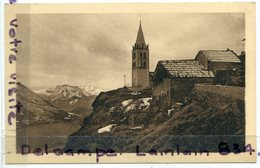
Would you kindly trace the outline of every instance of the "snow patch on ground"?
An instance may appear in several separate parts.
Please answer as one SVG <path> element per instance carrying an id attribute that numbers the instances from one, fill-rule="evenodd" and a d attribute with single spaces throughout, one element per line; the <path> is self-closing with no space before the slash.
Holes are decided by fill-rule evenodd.
<path id="1" fill-rule="evenodd" d="M 139 125 L 141 126 L 131 127 L 131 131 L 132 130 L 142 129 L 143 127 L 143 125 Z"/>
<path id="2" fill-rule="evenodd" d="M 119 121 L 122 122 L 126 120 L 126 117 L 124 117 L 124 118 Z"/>
<path id="3" fill-rule="evenodd" d="M 142 100 L 144 103 L 144 105 L 149 106 L 150 105 L 149 101 L 153 99 L 151 98 L 143 98 L 138 100 Z"/>
<path id="4" fill-rule="evenodd" d="M 126 100 L 121 103 L 122 104 L 122 108 L 126 108 L 124 110 L 125 113 L 130 111 L 133 110 L 137 109 L 137 108 L 141 110 L 141 109 L 144 110 L 148 109 L 150 106 L 150 100 L 152 100 L 152 98 L 150 97 L 146 97 L 148 98 L 141 98 L 137 100 L 134 101 L 133 99 Z"/>
<path id="5" fill-rule="evenodd" d="M 171 113 L 174 109 L 173 107 L 172 109 L 168 109 L 168 113 L 167 113 L 169 117 L 171 114 Z"/>
<path id="6" fill-rule="evenodd" d="M 184 104 L 177 102 L 176 105 L 181 106 Z"/>
<path id="7" fill-rule="evenodd" d="M 124 110 L 124 112 L 128 112 L 135 109 L 136 105 L 137 104 L 132 103 L 134 104 L 131 104 L 130 106 L 126 106 L 128 107 Z"/>
<path id="8" fill-rule="evenodd" d="M 142 100 L 144 102 L 140 104 L 140 107 L 145 107 L 146 110 L 150 105 L 150 102 L 149 101 L 153 99 L 151 98 L 143 98 L 138 100 Z"/>
<path id="9" fill-rule="evenodd" d="M 129 105 L 133 100 L 131 99 L 127 100 L 126 100 L 122 102 L 122 106 L 125 107 Z"/>
<path id="10" fill-rule="evenodd" d="M 74 113 L 68 112 L 68 115 L 63 119 L 66 120 L 71 120 L 75 118 L 76 117 L 78 117 L 78 115 Z"/>
<path id="11" fill-rule="evenodd" d="M 77 116 L 77 114 L 69 112 L 68 113 L 68 114 L 73 116 Z"/>
<path id="12" fill-rule="evenodd" d="M 137 91 L 133 91 L 133 92 L 129 94 L 133 95 L 140 95 L 141 93 Z"/>
<path id="13" fill-rule="evenodd" d="M 116 108 L 113 106 L 114 107 L 110 107 L 109 110 L 108 114 L 109 114 L 113 113 Z"/>
<path id="14" fill-rule="evenodd" d="M 77 99 L 73 99 L 75 100 L 72 100 L 68 103 L 70 104 L 74 104 L 78 102 L 80 100 Z"/>
<path id="15" fill-rule="evenodd" d="M 116 124 L 112 124 L 108 125 L 102 128 L 98 129 L 98 133 L 110 132 L 111 130 Z"/>

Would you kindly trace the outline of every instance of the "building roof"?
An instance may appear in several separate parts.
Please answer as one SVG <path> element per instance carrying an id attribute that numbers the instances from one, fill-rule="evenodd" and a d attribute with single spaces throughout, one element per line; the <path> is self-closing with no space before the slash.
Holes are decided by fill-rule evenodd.
<path id="1" fill-rule="evenodd" d="M 164 61 L 159 61 L 160 64 L 163 65 L 163 66 L 173 78 L 178 77 L 176 78 L 189 77 L 214 77 L 214 75 L 212 71 L 205 70 L 203 69 L 203 65 L 198 62 L 200 61 L 190 60 L 162 60 Z"/>
<path id="2" fill-rule="evenodd" d="M 145 44 L 145 41 L 142 29 L 141 21 L 140 20 L 139 28 L 136 41 L 136 44 Z"/>
<path id="3" fill-rule="evenodd" d="M 240 61 L 236 54 L 231 50 L 227 49 L 229 50 L 202 50 L 198 52 L 201 52 L 207 57 L 209 61 L 214 62 L 235 62 L 239 63 Z"/>

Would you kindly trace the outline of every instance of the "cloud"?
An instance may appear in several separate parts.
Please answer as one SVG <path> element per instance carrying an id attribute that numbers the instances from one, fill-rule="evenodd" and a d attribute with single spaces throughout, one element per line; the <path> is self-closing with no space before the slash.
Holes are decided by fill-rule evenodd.
<path id="1" fill-rule="evenodd" d="M 105 89 L 111 89 L 123 86 L 123 75 L 127 74 L 127 83 L 131 83 L 131 54 L 132 46 L 135 41 L 139 24 L 139 14 L 118 14 L 23 14 L 17 15 L 19 26 L 17 30 L 17 36 L 24 42 L 18 48 L 17 71 L 19 80 L 32 88 L 44 88 L 59 84 L 87 85 L 91 85 Z M 229 48 L 233 49 L 237 52 L 244 50 L 244 45 L 240 42 L 245 36 L 245 25 L 244 15 L 239 13 L 224 13 L 218 14 L 212 13 L 196 14 L 175 13 L 153 14 L 142 14 L 142 24 L 146 42 L 150 45 L 150 71 L 153 71 L 158 61 L 165 59 L 179 59 L 194 58 L 199 49 L 224 49 Z"/>

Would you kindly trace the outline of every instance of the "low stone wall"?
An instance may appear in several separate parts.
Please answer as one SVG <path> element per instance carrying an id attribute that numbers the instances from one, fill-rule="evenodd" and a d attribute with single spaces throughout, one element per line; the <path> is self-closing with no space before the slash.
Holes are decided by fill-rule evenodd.
<path id="1" fill-rule="evenodd" d="M 245 88 L 243 87 L 231 86 L 217 85 L 199 84 L 195 84 L 193 91 L 198 92 L 209 92 L 222 96 L 228 97 L 232 97 L 233 99 L 244 100 L 245 98 Z"/>

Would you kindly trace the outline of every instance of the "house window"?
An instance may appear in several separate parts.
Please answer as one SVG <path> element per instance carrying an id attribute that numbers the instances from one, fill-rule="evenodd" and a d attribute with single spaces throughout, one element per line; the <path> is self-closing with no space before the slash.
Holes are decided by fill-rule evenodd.
<path id="1" fill-rule="evenodd" d="M 142 59 L 142 53 L 140 51 L 140 59 Z"/>
<path id="2" fill-rule="evenodd" d="M 143 68 L 146 68 L 146 62 L 143 62 Z"/>
<path id="3" fill-rule="evenodd" d="M 143 58 L 146 59 L 146 53 L 143 53 Z"/>

